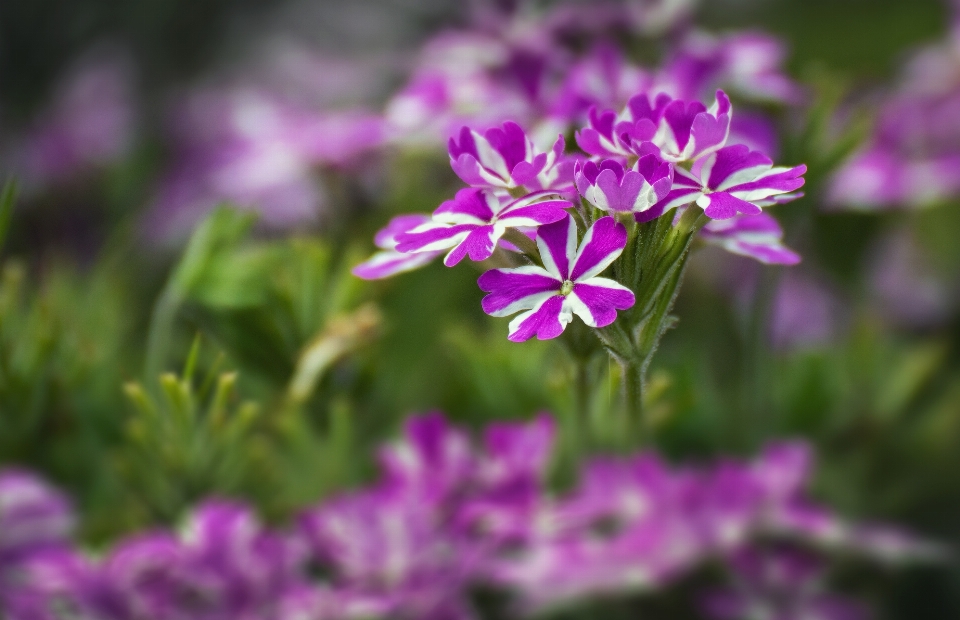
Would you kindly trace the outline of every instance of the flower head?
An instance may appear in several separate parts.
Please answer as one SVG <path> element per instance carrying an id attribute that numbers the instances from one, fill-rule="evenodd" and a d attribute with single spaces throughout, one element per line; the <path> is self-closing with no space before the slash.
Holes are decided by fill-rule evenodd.
<path id="1" fill-rule="evenodd" d="M 536 192 L 515 200 L 486 189 L 466 188 L 459 191 L 454 199 L 446 201 L 435 211 L 431 220 L 397 236 L 396 250 L 402 253 L 435 252 L 449 250 L 443 262 L 449 267 L 457 264 L 466 256 L 475 261 L 483 261 L 491 256 L 498 242 L 508 228 L 533 227 L 557 221 L 566 216 L 564 209 L 573 205 L 551 192 Z"/>
<path id="2" fill-rule="evenodd" d="M 578 162 L 575 169 L 575 177 L 577 189 L 584 198 L 599 209 L 612 213 L 623 212 L 644 212 L 667 196 L 673 184 L 673 167 L 652 153 L 639 158 L 633 168 L 626 168 L 618 161 L 611 159 L 602 160 L 599 164 L 589 160 L 582 164 Z"/>
<path id="3" fill-rule="evenodd" d="M 540 340 L 558 337 L 576 313 L 590 327 L 603 327 L 616 320 L 616 311 L 631 308 L 635 301 L 634 293 L 615 281 L 597 276 L 619 256 L 626 244 L 627 236 L 626 229 L 611 217 L 601 218 L 587 231 L 578 248 L 576 222 L 568 215 L 563 220 L 538 228 L 537 243 L 544 266 L 527 266 L 511 269 L 496 269 L 483 274 L 478 281 L 481 290 L 489 293 L 482 301 L 484 311 L 493 316 L 507 316 L 522 310 L 527 310 L 510 323 L 509 340 L 517 342 L 526 340 L 536 335 Z"/>

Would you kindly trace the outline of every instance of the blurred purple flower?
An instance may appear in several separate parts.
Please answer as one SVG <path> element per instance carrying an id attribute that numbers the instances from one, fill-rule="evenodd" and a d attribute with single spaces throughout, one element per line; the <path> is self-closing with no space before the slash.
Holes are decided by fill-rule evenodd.
<path id="1" fill-rule="evenodd" d="M 774 346 L 782 350 L 822 346 L 838 336 L 840 332 L 842 316 L 842 306 L 840 300 L 830 287 L 822 280 L 811 274 L 792 271 L 784 275 L 775 291 L 771 309 L 769 330 L 771 340 Z"/>
<path id="2" fill-rule="evenodd" d="M 931 263 L 930 257 L 907 230 L 903 230 L 880 239 L 872 250 L 868 273 L 868 284 L 871 301 L 881 316 L 894 323 L 908 327 L 926 327 L 946 321 L 960 296 L 960 288 L 955 284 L 951 285 L 946 277 L 941 276 Z"/>
<path id="3" fill-rule="evenodd" d="M 94 617 L 109 620 L 138 620 L 142 618 L 167 618 L 175 620 L 279 619 L 287 596 L 293 596 L 305 585 L 297 570 L 302 557 L 291 542 L 266 530 L 246 507 L 213 499 L 193 511 L 180 538 L 162 532 L 141 535 L 124 541 L 100 562 L 90 564 L 74 579 L 72 595 L 80 609 Z"/>
<path id="4" fill-rule="evenodd" d="M 490 573 L 494 581 L 518 592 L 522 609 L 529 611 L 540 610 L 594 595 L 658 589 L 702 560 L 706 551 L 690 512 L 694 480 L 684 472 L 671 472 L 657 458 L 647 455 L 628 460 L 596 459 L 585 466 L 580 485 L 569 497 L 558 500 L 541 515 L 529 544 L 491 562 Z"/>
<path id="5" fill-rule="evenodd" d="M 122 53 L 115 50 L 102 50 L 82 60 L 64 77 L 47 108 L 36 119 L 23 137 L 16 156 L 23 180 L 31 187 L 64 181 L 83 173 L 115 162 L 127 153 L 132 143 L 135 117 L 132 72 L 129 61 Z"/>
<path id="6" fill-rule="evenodd" d="M 75 519 L 70 504 L 62 494 L 31 473 L 14 469 L 0 470 L 0 572 L 5 564 L 36 551 L 64 545 L 68 540 L 73 528 Z"/>
<path id="7" fill-rule="evenodd" d="M 835 209 L 876 210 L 903 207 L 922 207 L 960 196 L 960 98 L 960 53 L 960 8 L 954 7 L 954 25 L 946 42 L 921 50 L 906 66 L 897 89 L 882 102 L 873 137 L 832 178 L 828 193 L 828 207 Z"/>
<path id="8" fill-rule="evenodd" d="M 650 90 L 651 79 L 647 72 L 628 63 L 619 49 L 608 42 L 600 41 L 582 58 L 577 60 L 569 69 L 557 94 L 550 105 L 548 116 L 561 121 L 562 126 L 583 125 L 587 120 L 587 113 L 591 108 L 604 109 L 621 109 L 638 93 Z"/>
<path id="9" fill-rule="evenodd" d="M 709 97 L 716 88 L 724 88 L 753 100 L 799 103 L 803 95 L 801 88 L 783 73 L 782 66 L 786 53 L 784 44 L 774 36 L 759 32 L 741 32 L 719 37 L 700 31 L 691 31 L 679 44 L 659 74 L 659 86 L 680 99 L 697 99 Z"/>
<path id="10" fill-rule="evenodd" d="M 313 221 L 326 201 L 315 171 L 319 166 L 340 167 L 350 165 L 362 155 L 381 145 L 385 137 L 383 123 L 379 118 L 359 112 L 342 113 L 306 110 L 264 91 L 249 89 L 198 92 L 185 99 L 175 114 L 174 141 L 179 154 L 177 165 L 161 186 L 153 208 L 150 227 L 160 229 L 160 237 L 188 229 L 210 209 L 224 202 L 260 212 L 266 224 L 275 228 Z"/>
<path id="11" fill-rule="evenodd" d="M 75 518 L 69 503 L 63 495 L 32 474 L 21 470 L 0 470 L 0 615 L 5 613 L 13 620 L 53 620 L 54 616 L 50 603 L 51 595 L 58 590 L 56 580 L 45 576 L 40 558 L 60 557 L 68 553 L 70 535 L 73 529 Z"/>

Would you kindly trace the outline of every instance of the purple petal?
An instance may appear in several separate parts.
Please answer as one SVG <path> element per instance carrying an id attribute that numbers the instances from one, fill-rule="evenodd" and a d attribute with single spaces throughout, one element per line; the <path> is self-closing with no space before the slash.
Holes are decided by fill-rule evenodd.
<path id="1" fill-rule="evenodd" d="M 807 168 L 804 164 L 790 169 L 774 168 L 768 171 L 760 177 L 753 181 L 730 187 L 726 191 L 743 199 L 753 201 L 765 199 L 772 195 L 792 192 L 803 186 L 805 181 L 802 177 Z"/>
<path id="2" fill-rule="evenodd" d="M 556 199 L 556 194 L 548 192 L 536 192 L 512 202 L 505 207 L 497 217 L 497 221 L 504 227 L 535 227 L 556 222 L 567 216 L 566 210 L 574 205 L 568 201 Z"/>
<path id="3" fill-rule="evenodd" d="M 570 279 L 576 281 L 591 278 L 601 272 L 613 262 L 619 256 L 626 244 L 627 234 L 625 227 L 611 217 L 604 217 L 596 221 L 587 232 L 576 255 L 576 259 L 570 273 Z"/>
<path id="4" fill-rule="evenodd" d="M 616 282 L 605 278 L 591 278 L 583 282 L 577 282 L 570 297 L 576 297 L 582 304 L 583 308 L 577 304 L 573 304 L 573 311 L 588 325 L 592 327 L 603 327 L 615 322 L 617 315 L 617 310 L 624 310 L 633 306 L 635 302 L 635 297 L 633 292 Z"/>
<path id="5" fill-rule="evenodd" d="M 520 342 L 525 341 L 535 336 L 540 340 L 551 339 L 560 336 L 571 317 L 562 313 L 564 297 L 559 295 L 554 295 L 545 299 L 538 307 L 518 316 L 510 323 L 508 339 L 514 342 Z"/>
<path id="6" fill-rule="evenodd" d="M 702 238 L 709 243 L 717 245 L 733 253 L 750 257 L 767 264 L 777 264 L 792 265 L 800 262 L 800 256 L 782 244 L 782 231 L 776 219 L 764 212 L 755 215 L 741 216 L 726 220 L 713 220 L 706 224 L 700 233 Z"/>
<path id="7" fill-rule="evenodd" d="M 434 220 L 448 224 L 485 224 L 490 222 L 495 214 L 495 209 L 499 210 L 499 200 L 485 189 L 465 188 L 458 191 L 453 199 L 443 202 L 434 212 Z"/>
<path id="8" fill-rule="evenodd" d="M 544 293 L 552 295 L 559 291 L 562 283 L 542 268 L 535 266 L 526 266 L 513 269 L 496 269 L 485 272 L 478 280 L 478 286 L 483 291 L 489 293 L 482 301 L 483 311 L 492 316 L 507 316 L 521 310 L 534 308 L 542 301 Z"/>
<path id="9" fill-rule="evenodd" d="M 355 266 L 352 271 L 355 276 L 369 280 L 386 278 L 424 266 L 442 253 L 440 252 L 402 253 L 388 250 L 377 253 L 367 260 Z"/>
<path id="10" fill-rule="evenodd" d="M 475 228 L 456 246 L 450 251 L 444 259 L 444 264 L 448 267 L 456 266 L 467 254 L 475 262 L 485 260 L 491 256 L 496 246 L 495 230 L 492 224 Z"/>
<path id="11" fill-rule="evenodd" d="M 570 267 L 576 255 L 577 241 L 577 226 L 572 217 L 567 214 L 565 218 L 553 223 L 543 226 L 538 229 L 537 243 L 542 261 L 545 269 L 561 281 L 568 279 L 570 272 Z"/>
<path id="12" fill-rule="evenodd" d="M 704 209 L 704 212 L 709 218 L 721 220 L 731 218 L 738 214 L 757 214 L 761 212 L 760 207 L 735 197 L 725 192 L 719 192 L 701 195 L 696 201 L 699 206 Z"/>
<path id="13" fill-rule="evenodd" d="M 462 242 L 478 225 L 473 224 L 449 225 L 434 222 L 430 222 L 409 232 L 398 235 L 397 251 L 404 253 L 411 253 L 444 250 L 454 247 Z"/>
<path id="14" fill-rule="evenodd" d="M 380 248 L 386 250 L 393 250 L 396 246 L 396 239 L 397 235 L 407 232 L 429 221 L 431 217 L 421 214 L 408 214 L 395 217 L 391 219 L 387 226 L 376 233 L 374 240 L 375 244 Z"/>
<path id="15" fill-rule="evenodd" d="M 698 114 L 694 120 L 691 129 L 691 138 L 693 142 L 693 148 L 689 155 L 689 159 L 696 159 L 713 150 L 719 149 L 726 141 L 729 135 L 731 106 L 728 98 L 722 90 L 718 90 L 716 94 L 716 102 L 709 112 Z"/>
<path id="16" fill-rule="evenodd" d="M 773 163 L 768 157 L 758 151 L 750 151 L 746 145 L 734 145 L 720 149 L 707 160 L 701 173 L 701 178 L 706 178 L 706 186 L 714 190 L 730 188 L 731 184 L 742 183 L 753 180 L 763 172 L 771 167 Z"/>

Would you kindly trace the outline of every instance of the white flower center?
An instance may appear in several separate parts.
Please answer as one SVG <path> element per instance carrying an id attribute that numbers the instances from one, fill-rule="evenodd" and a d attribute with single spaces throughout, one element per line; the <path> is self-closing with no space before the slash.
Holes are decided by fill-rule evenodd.
<path id="1" fill-rule="evenodd" d="M 563 282 L 559 293 L 563 296 L 569 295 L 573 290 L 574 286 L 574 282 L 568 279 Z"/>

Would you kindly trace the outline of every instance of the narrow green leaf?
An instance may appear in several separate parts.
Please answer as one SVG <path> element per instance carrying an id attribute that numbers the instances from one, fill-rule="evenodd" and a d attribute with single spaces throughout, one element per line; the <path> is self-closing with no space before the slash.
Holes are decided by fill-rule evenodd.
<path id="1" fill-rule="evenodd" d="M 5 184 L 0 194 L 0 249 L 2 249 L 7 236 L 12 218 L 13 207 L 17 193 L 17 185 L 15 179 L 10 179 Z"/>
<path id="2" fill-rule="evenodd" d="M 195 336 L 185 364 L 182 377 L 185 384 L 191 384 L 196 367 L 197 360 L 199 355 L 201 340 L 201 334 L 198 332 Z"/>

